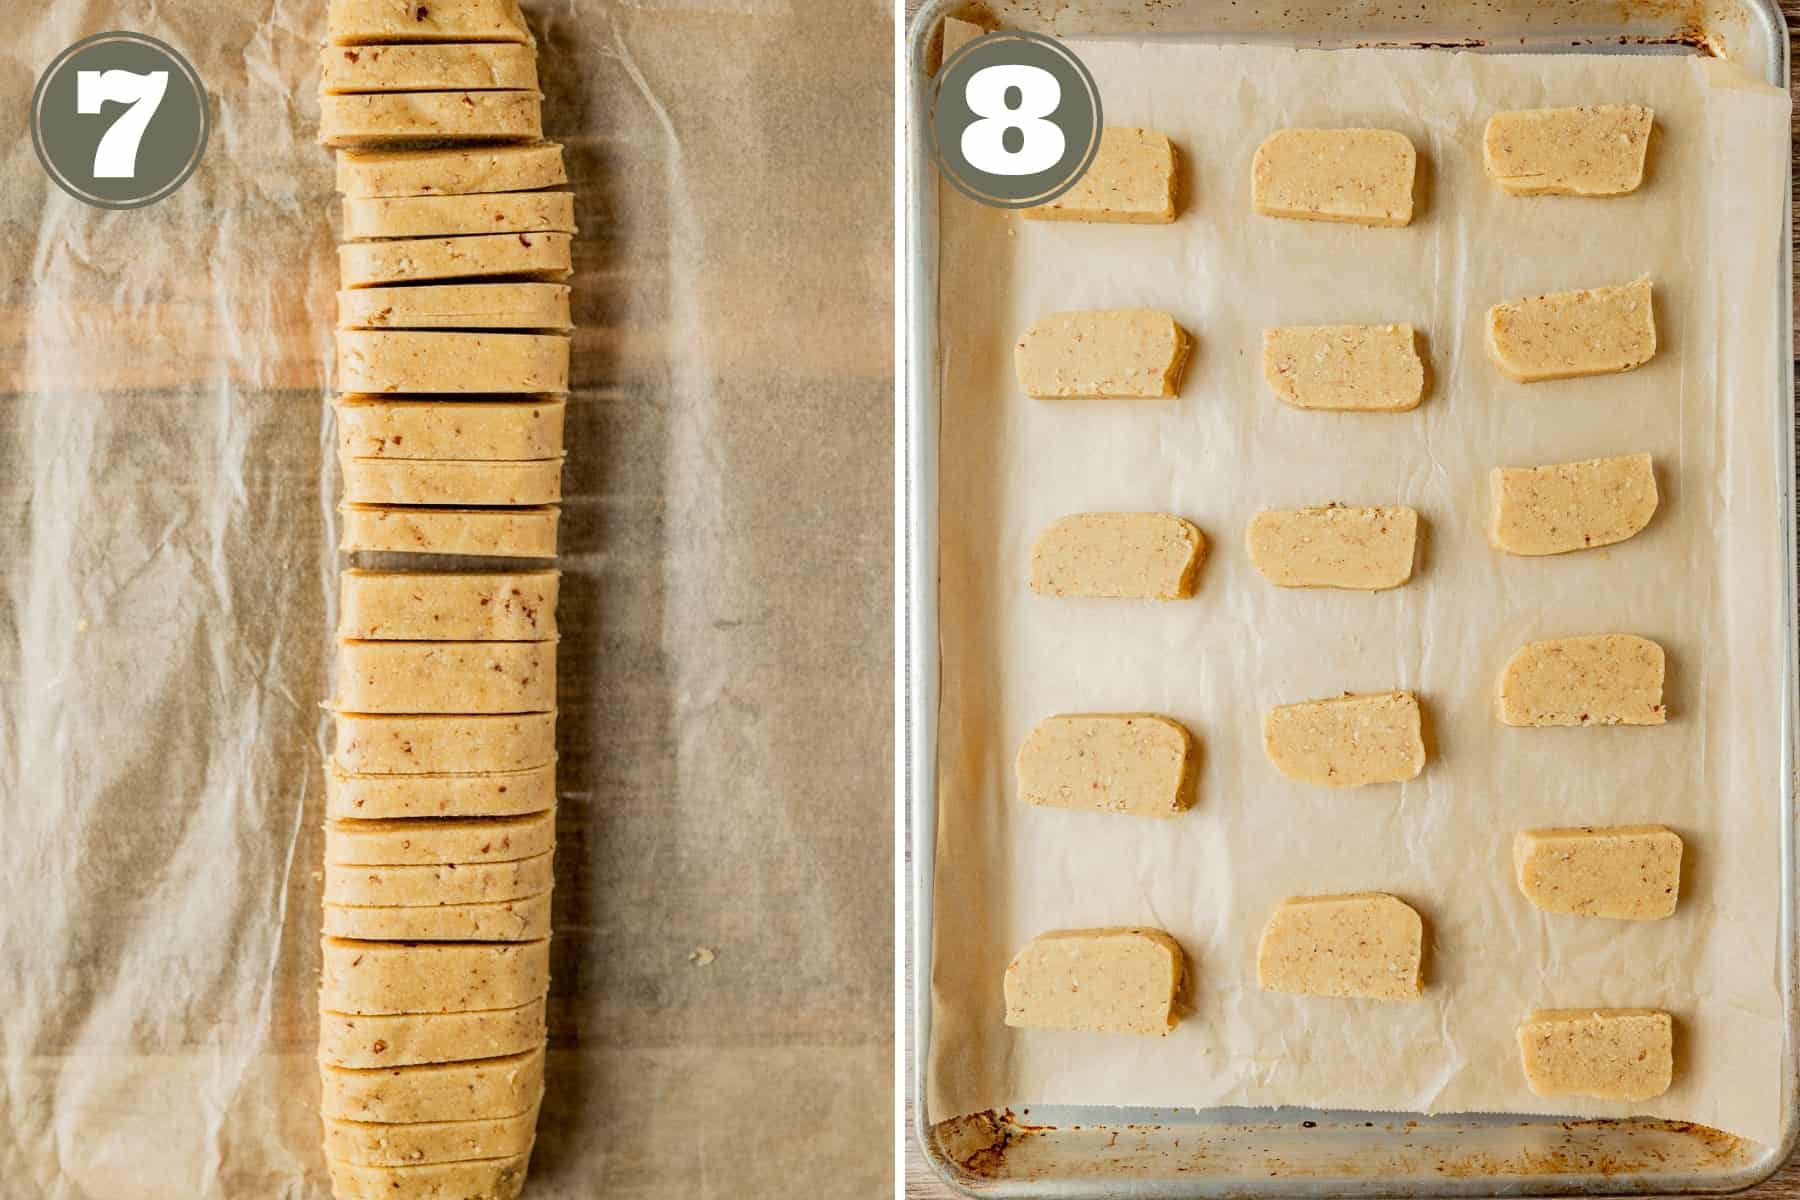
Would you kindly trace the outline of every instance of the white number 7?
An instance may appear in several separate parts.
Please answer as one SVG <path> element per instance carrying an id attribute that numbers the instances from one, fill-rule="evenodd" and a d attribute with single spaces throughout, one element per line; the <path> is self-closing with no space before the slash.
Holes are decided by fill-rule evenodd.
<path id="1" fill-rule="evenodd" d="M 93 174 L 96 179 L 134 179 L 138 150 L 148 125 L 164 98 L 169 78 L 167 70 L 140 74 L 118 69 L 103 71 L 82 70 L 77 73 L 77 112 L 86 115 L 99 114 L 107 101 L 127 103 L 130 107 L 118 117 L 101 138 L 96 149 Z"/>

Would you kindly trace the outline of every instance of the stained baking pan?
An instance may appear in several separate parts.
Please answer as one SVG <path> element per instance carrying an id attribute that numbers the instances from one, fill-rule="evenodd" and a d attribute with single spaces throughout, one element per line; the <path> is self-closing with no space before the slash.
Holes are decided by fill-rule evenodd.
<path id="1" fill-rule="evenodd" d="M 906 47 L 907 352 L 901 489 L 904 520 L 904 771 L 911 852 L 913 1094 L 925 1158 L 956 1189 L 978 1196 L 1149 1197 L 1353 1195 L 1640 1194 L 1723 1192 L 1751 1185 L 1778 1169 L 1800 1134 L 1800 1061 L 1796 1054 L 1793 790 L 1767 798 L 1781 813 L 1779 972 L 1787 1017 L 1782 1063 L 1784 1105 L 1778 1140 L 1764 1145 L 1685 1122 L 1488 1115 L 1435 1116 L 1308 1109 L 1166 1109 L 1064 1106 L 981 1113 L 929 1124 L 925 1104 L 931 1026 L 938 701 L 937 496 L 938 378 L 937 182 L 926 134 L 930 80 L 945 16 L 1068 37 L 1127 37 L 1319 47 L 1397 46 L 1523 52 L 1708 54 L 1723 57 L 1778 87 L 1788 84 L 1786 23 L 1771 0 L 1684 4 L 1597 0 L 1458 0 L 1406 6 L 1367 2 L 1220 0 L 1073 0 L 1066 2 L 932 0 L 910 22 Z M 1786 341 L 1770 349 L 1778 358 L 1777 432 L 1787 645 L 1781 733 L 1782 780 L 1794 778 L 1796 608 L 1792 357 Z M 1768 268 L 1783 328 L 1791 328 L 1791 259 L 1786 249 Z"/>

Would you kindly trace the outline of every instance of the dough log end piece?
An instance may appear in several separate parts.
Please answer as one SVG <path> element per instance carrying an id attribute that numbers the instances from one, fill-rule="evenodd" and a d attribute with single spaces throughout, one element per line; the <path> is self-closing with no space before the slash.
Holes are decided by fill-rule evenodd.
<path id="1" fill-rule="evenodd" d="M 1164 1036 L 1178 1021 L 1174 1005 L 1184 974 L 1184 957 L 1178 944 L 1162 930 L 1112 927 L 1051 932 L 1038 936 L 1014 957 L 1004 975 L 1007 1026 Z"/>
<path id="2" fill-rule="evenodd" d="M 1257 965 L 1259 983 L 1263 990 L 1338 998 L 1417 999 L 1422 991 L 1423 922 L 1416 910 L 1395 896 L 1382 893 L 1354 894 L 1290 898 L 1277 907 L 1265 926 L 1259 943 Z"/>
<path id="3" fill-rule="evenodd" d="M 1018 796 L 1021 801 L 1041 806 L 1160 817 L 1176 817 L 1191 804 L 1198 753 L 1188 729 L 1168 718 L 1147 713 L 1058 715 L 1041 722 L 1026 739 L 1017 756 Z"/>
<path id="4" fill-rule="evenodd" d="M 1015 369 L 1020 388 L 1030 397 L 1047 399 L 1176 398 L 1192 340 L 1170 314 L 1149 310 L 1066 311 L 1038 319 L 1015 344 Z"/>
<path id="5" fill-rule="evenodd" d="M 1666 1093 L 1673 1078 L 1673 1020 L 1669 1012 L 1647 1009 L 1565 1009 L 1535 1011 L 1516 1031 L 1525 1075 L 1532 1092 L 1541 1097 L 1578 1096 L 1605 1100 L 1644 1101 Z"/>
<path id="6" fill-rule="evenodd" d="M 1524 727 L 1571 726 L 1662 725 L 1668 718 L 1662 695 L 1665 672 L 1665 653 L 1657 642 L 1632 634 L 1603 634 L 1532 642 L 1516 651 L 1502 672 L 1499 689 L 1499 715 L 1505 725 Z"/>
<path id="7" fill-rule="evenodd" d="M 1206 538 L 1194 524 L 1177 516 L 1151 513 L 1088 513 L 1063 517 L 1044 531 L 1033 546 L 1029 585 L 1036 594 L 1061 597 L 1124 598 L 1171 600 L 1191 597 L 1195 589 L 1195 579 L 1206 552 Z"/>
<path id="8" fill-rule="evenodd" d="M 1488 120 L 1484 133 L 1483 152 L 1486 173 L 1507 191 L 1518 196 L 1556 195 L 1606 198 L 1631 193 L 1641 185 L 1654 116 L 1652 108 L 1635 105 L 1602 105 L 1500 112 Z"/>
<path id="9" fill-rule="evenodd" d="M 1520 890 L 1538 909 L 1554 914 L 1621 920 L 1660 920 L 1673 914 L 1678 904 L 1683 843 L 1678 834 L 1662 825 L 1548 828 L 1522 831 L 1515 836 L 1513 852 L 1516 878 Z"/>
<path id="10" fill-rule="evenodd" d="M 1489 538 L 1500 551 L 1521 556 L 1552 555 L 1615 544 L 1629 539 L 1647 527 L 1660 504 L 1653 461 L 1648 453 L 1535 467 L 1495 468 L 1490 479 L 1494 507 Z"/>
<path id="11" fill-rule="evenodd" d="M 1333 787 L 1349 787 L 1406 781 L 1418 777 L 1426 762 L 1422 710 L 1416 697 L 1408 691 L 1343 696 L 1275 707 L 1265 715 L 1263 726 L 1265 753 L 1283 776 L 1297 782 Z"/>

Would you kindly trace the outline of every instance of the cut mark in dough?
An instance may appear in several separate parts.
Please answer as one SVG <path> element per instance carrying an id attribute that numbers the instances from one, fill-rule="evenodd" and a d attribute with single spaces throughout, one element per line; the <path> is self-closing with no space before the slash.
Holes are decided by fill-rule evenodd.
<path id="1" fill-rule="evenodd" d="M 353 242 L 339 245 L 340 278 L 343 289 L 444 280 L 494 278 L 558 281 L 571 276 L 571 237 L 567 233 L 537 232 Z"/>
<path id="2" fill-rule="evenodd" d="M 1494 509 L 1489 538 L 1498 549 L 1525 557 L 1551 555 L 1614 544 L 1633 537 L 1648 525 L 1660 502 L 1650 454 L 1632 455 L 1534 467 L 1494 468 L 1490 478 Z"/>
<path id="3" fill-rule="evenodd" d="M 416 43 L 391 45 L 325 46 L 320 51 L 320 91 L 327 94 L 400 91 L 539 90 L 536 54 L 529 46 L 505 43 Z"/>
<path id="4" fill-rule="evenodd" d="M 1274 585 L 1293 588 L 1328 588 L 1371 591 L 1395 588 L 1407 582 L 1412 576 L 1419 516 L 1410 506 L 1354 507 L 1333 504 L 1289 510 L 1265 510 L 1254 515 L 1245 533 L 1249 555 L 1257 570 Z"/>
<path id="5" fill-rule="evenodd" d="M 1667 1092 L 1673 1077 L 1673 1020 L 1668 1012 L 1649 1009 L 1589 1009 L 1542 1010 L 1532 1013 L 1517 1031 L 1524 1073 L 1533 1093 L 1542 1097 L 1576 1096 L 1608 1100 L 1643 1101 Z"/>
<path id="6" fill-rule="evenodd" d="M 1191 804 L 1198 751 L 1187 729 L 1170 718 L 1146 713 L 1071 714 L 1052 716 L 1034 727 L 1017 755 L 1018 799 L 1041 806 L 1163 817 L 1177 816 Z"/>
<path id="7" fill-rule="evenodd" d="M 401 1124 L 511 1117 L 531 1110 L 542 1097 L 544 1049 L 540 1047 L 507 1058 L 365 1070 L 320 1064 L 322 1083 L 321 1113 L 324 1117 L 387 1124 Z"/>
<path id="8" fill-rule="evenodd" d="M 1176 151 L 1166 136 L 1154 130 L 1129 127 L 1109 127 L 1103 130 L 1095 159 L 1075 185 L 1050 202 L 1022 210 L 1026 219 L 1045 221 L 1151 224 L 1171 224 L 1177 217 Z"/>
<path id="9" fill-rule="evenodd" d="M 1178 396 L 1183 368 L 1189 353 L 1189 337 L 1168 313 L 1140 309 L 1061 312 L 1038 319 L 1015 344 L 1015 367 L 1020 388 L 1029 396 L 1040 398 L 1166 398 Z"/>
<path id="10" fill-rule="evenodd" d="M 1274 910 L 1262 933 L 1257 956 L 1258 981 L 1263 990 L 1328 997 L 1409 1000 L 1419 998 L 1422 988 L 1423 925 L 1419 914 L 1401 899 L 1385 893 L 1352 894 L 1289 898 Z"/>
<path id="11" fill-rule="evenodd" d="M 528 144 L 398 150 L 388 149 L 342 150 L 337 153 L 336 190 L 347 196 L 455 195 L 533 190 L 568 184 L 560 143 L 541 142 Z"/>
<path id="12" fill-rule="evenodd" d="M 515 1008 L 437 1014 L 356 1015 L 325 1010 L 320 1013 L 319 1057 L 323 1063 L 350 1068 L 373 1068 L 494 1058 L 520 1053 L 542 1044 L 546 1036 L 545 999 L 540 997 Z"/>
<path id="13" fill-rule="evenodd" d="M 556 555 L 558 508 L 554 506 L 507 509 L 443 509 L 383 506 L 348 503 L 339 507 L 344 519 L 339 549 L 347 551 L 378 551 L 495 557 L 552 558 Z"/>
<path id="14" fill-rule="evenodd" d="M 328 147 L 353 147 L 461 140 L 525 141 L 541 139 L 541 96 L 536 90 L 522 91 L 394 92 L 320 96 L 319 144 Z"/>
<path id="15" fill-rule="evenodd" d="M 529 1154 L 521 1154 L 507 1157 L 403 1166 L 374 1166 L 346 1162 L 327 1157 L 334 1196 L 341 1200 L 441 1200 L 446 1197 L 458 1197 L 464 1200 L 518 1200 L 527 1178 Z"/>
<path id="16" fill-rule="evenodd" d="M 1111 927 L 1049 932 L 1036 937 L 1013 958 L 1004 975 L 1007 1026 L 1153 1035 L 1165 1035 L 1179 1020 L 1173 1006 L 1183 978 L 1184 960 L 1180 946 L 1164 931 L 1143 928 Z"/>
<path id="17" fill-rule="evenodd" d="M 323 894 L 326 903 L 357 907 L 432 907 L 449 904 L 490 904 L 542 895 L 553 889 L 553 852 L 546 852 L 533 857 L 499 862 L 388 865 L 384 866 L 325 864 Z"/>
<path id="18" fill-rule="evenodd" d="M 426 821 L 383 819 L 328 819 L 325 828 L 325 862 L 338 865 L 465 864 L 519 860 L 549 852 L 554 846 L 554 814 L 549 811 L 507 818 L 455 819 Z"/>
<path id="19" fill-rule="evenodd" d="M 575 233 L 573 194 L 567 191 L 538 191 L 474 195 L 448 195 L 405 197 L 346 197 L 342 200 L 344 237 L 351 240 L 403 239 L 552 232 Z"/>
<path id="20" fill-rule="evenodd" d="M 336 743 L 333 762 L 344 775 L 472 775 L 523 771 L 553 763 L 555 712 L 500 716 L 387 716 L 339 712 L 335 715 Z"/>
<path id="21" fill-rule="evenodd" d="M 338 710 L 370 714 L 494 714 L 548 712 L 556 706 L 556 645 L 552 642 L 351 641 L 338 643 Z"/>
<path id="22" fill-rule="evenodd" d="M 1256 150 L 1253 166 L 1253 203 L 1256 212 L 1273 217 L 1391 227 L 1407 226 L 1412 218 L 1417 155 L 1411 140 L 1397 131 L 1373 129 L 1284 129 L 1269 136 Z"/>
<path id="23" fill-rule="evenodd" d="M 348 569 L 341 574 L 339 637 L 371 641 L 510 642 L 549 642 L 557 638 L 556 610 L 561 572 L 543 571 L 508 573 L 414 572 Z"/>
<path id="24" fill-rule="evenodd" d="M 355 775 L 342 773 L 335 765 L 326 769 L 327 815 L 336 818 L 364 819 L 481 816 L 505 816 L 549 810 L 556 802 L 554 762 L 521 770 L 466 774 Z"/>
<path id="25" fill-rule="evenodd" d="M 396 505 L 508 507 L 552 505 L 560 501 L 563 457 L 526 461 L 430 460 L 382 458 L 340 458 L 344 497 L 347 502 Z"/>
<path id="26" fill-rule="evenodd" d="M 569 286 L 557 282 L 501 282 L 397 285 L 344 288 L 337 293 L 338 328 L 452 330 L 473 329 L 565 331 L 572 328 Z"/>
<path id="27" fill-rule="evenodd" d="M 528 1154 L 533 1147 L 537 1106 L 513 1117 L 390 1125 L 331 1119 L 324 1120 L 326 1157 L 345 1163 L 369 1166 L 413 1166 L 444 1162 L 458 1162 Z"/>
<path id="28" fill-rule="evenodd" d="M 1424 368 L 1411 324 L 1369 326 L 1350 325 L 1270 328 L 1263 334 L 1263 369 L 1266 382 L 1282 402 L 1297 409 L 1358 412 L 1401 412 L 1417 408 L 1424 395 Z"/>
<path id="29" fill-rule="evenodd" d="M 1166 600 L 1188 598 L 1194 593 L 1195 578 L 1206 551 L 1205 537 L 1193 523 L 1172 515 L 1152 513 L 1087 513 L 1062 517 L 1039 535 L 1032 550 L 1030 586 L 1035 594 L 1064 597 L 1135 598 Z"/>
<path id="30" fill-rule="evenodd" d="M 1420 775 L 1426 760 L 1421 709 L 1412 692 L 1397 691 L 1371 694 L 1354 694 L 1275 707 L 1264 716 L 1263 735 L 1266 755 L 1284 777 L 1299 782 L 1335 787 L 1346 787 L 1407 781 Z"/>
<path id="31" fill-rule="evenodd" d="M 1683 842 L 1674 831 L 1660 825 L 1549 828 L 1521 831 L 1514 837 L 1513 856 L 1519 889 L 1538 908 L 1548 913 L 1620 920 L 1657 920 L 1673 915 L 1678 903 Z"/>
<path id="32" fill-rule="evenodd" d="M 1486 343 L 1490 359 L 1512 380 L 1525 383 L 1625 372 L 1641 366 L 1653 357 L 1657 348 L 1652 285 L 1647 277 L 1627 284 L 1543 295 L 1494 305 L 1487 314 Z"/>
<path id="33" fill-rule="evenodd" d="M 1658 643 L 1636 635 L 1604 634 L 1530 642 L 1516 651 L 1503 670 L 1499 686 L 1499 716 L 1504 724 L 1523 727 L 1608 725 L 1662 725 L 1668 714 L 1662 699 L 1665 668 L 1665 653 Z"/>
<path id="34" fill-rule="evenodd" d="M 548 982 L 548 941 L 485 944 L 364 942 L 326 936 L 322 940 L 323 962 L 320 1009 L 348 1015 L 446 1013 L 515 1008 L 543 998 Z M 362 1119 L 348 1112 L 335 1115 Z"/>
<path id="35" fill-rule="evenodd" d="M 1554 195 L 1597 197 L 1621 195 L 1635 191 L 1642 183 L 1647 148 L 1653 124 L 1653 109 L 1636 105 L 1602 105 L 1501 112 L 1490 118 L 1485 128 L 1483 150 L 1486 173 L 1510 193 L 1523 196 Z"/>
<path id="36" fill-rule="evenodd" d="M 413 906 L 349 906 L 325 903 L 323 931 L 329 935 L 360 940 L 463 941 L 479 942 L 530 941 L 550 936 L 551 895 L 545 893 L 499 902 Z"/>

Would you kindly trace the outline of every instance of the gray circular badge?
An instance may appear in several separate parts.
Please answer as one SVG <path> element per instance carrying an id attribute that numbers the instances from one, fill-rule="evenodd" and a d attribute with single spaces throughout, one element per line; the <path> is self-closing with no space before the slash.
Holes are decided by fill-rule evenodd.
<path id="1" fill-rule="evenodd" d="M 973 40 L 950 57 L 937 74 L 931 118 L 934 150 L 940 170 L 962 192 L 981 203 L 1004 208 L 1030 207 L 1052 200 L 1077 182 L 1097 153 L 1103 123 L 1100 94 L 1091 74 L 1067 46 L 1044 35 L 1002 30 Z"/>
<path id="2" fill-rule="evenodd" d="M 65 191 L 90 205 L 117 210 L 154 204 L 176 190 L 197 168 L 208 141 L 210 121 L 206 92 L 198 74 L 183 56 L 163 41 L 133 32 L 107 32 L 87 38 L 64 50 L 40 77 L 33 100 L 31 126 L 34 147 L 47 173 Z"/>

